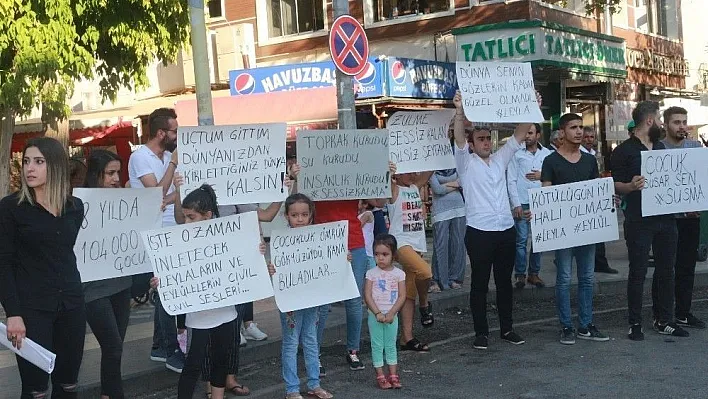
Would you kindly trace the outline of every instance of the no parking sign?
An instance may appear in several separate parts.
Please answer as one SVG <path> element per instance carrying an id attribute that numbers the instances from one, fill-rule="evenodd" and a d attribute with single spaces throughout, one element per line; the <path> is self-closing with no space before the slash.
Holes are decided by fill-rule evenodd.
<path id="1" fill-rule="evenodd" d="M 361 73 L 367 66 L 367 61 L 369 54 L 369 43 L 364 29 L 356 19 L 349 15 L 342 15 L 335 20 L 330 31 L 329 42 L 330 52 L 334 63 L 338 70 L 347 75 L 355 76 Z"/>

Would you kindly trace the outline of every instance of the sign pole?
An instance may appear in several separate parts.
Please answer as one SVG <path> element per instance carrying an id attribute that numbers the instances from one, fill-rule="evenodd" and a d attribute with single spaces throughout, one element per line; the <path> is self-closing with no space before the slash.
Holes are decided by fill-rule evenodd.
<path id="1" fill-rule="evenodd" d="M 355 101 L 352 77 L 345 74 L 337 68 L 336 73 L 338 120 L 340 129 L 356 129 L 355 108 Z M 348 0 L 333 0 L 333 10 L 335 19 L 340 16 L 349 14 L 349 7 Z"/>
<path id="2" fill-rule="evenodd" d="M 212 106 L 210 75 L 207 48 L 204 2 L 203 0 L 189 0 L 190 19 L 191 29 L 191 40 L 196 91 L 198 118 L 198 123 L 200 126 L 207 125 L 214 125 L 214 120 Z"/>

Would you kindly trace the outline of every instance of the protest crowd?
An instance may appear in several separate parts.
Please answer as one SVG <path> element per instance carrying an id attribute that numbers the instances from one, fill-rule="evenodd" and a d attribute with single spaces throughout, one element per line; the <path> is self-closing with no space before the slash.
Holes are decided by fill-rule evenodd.
<path id="1" fill-rule="evenodd" d="M 491 127 L 475 124 L 471 95 L 461 86 L 453 101 L 454 109 L 427 111 L 428 119 L 407 116 L 392 120 L 388 129 L 425 127 L 440 134 L 422 134 L 439 148 L 437 170 L 388 155 L 394 132 L 362 125 L 355 131 L 300 132 L 297 138 L 297 159 L 285 159 L 283 125 L 214 126 L 197 141 L 194 128 L 180 128 L 174 109 L 158 108 L 149 117 L 149 140 L 129 157 L 129 183 L 120 183 L 121 159 L 109 151 L 91 151 L 84 179 L 72 179 L 65 149 L 53 138 L 34 138 L 24 146 L 21 190 L 0 200 L 0 300 L 7 316 L 5 338 L 16 350 L 23 398 L 69 398 L 77 398 L 87 322 L 101 347 L 101 399 L 123 399 L 121 364 L 133 293 L 152 290 L 155 308 L 153 346 L 144 356 L 179 374 L 178 399 L 191 398 L 201 375 L 210 399 L 250 395 L 239 373 L 239 349 L 246 341 L 267 339 L 254 320 L 253 302 L 275 296 L 282 329 L 281 366 L 286 398 L 333 398 L 337 393 L 326 390 L 326 370 L 319 356 L 331 304 L 342 301 L 346 314 L 346 352 L 341 355 L 352 371 L 374 368 L 372 383 L 385 390 L 405 387 L 398 363 L 398 351 L 429 352 L 431 347 L 414 336 L 414 324 L 435 329 L 435 314 L 429 296 L 441 291 L 462 289 L 468 260 L 471 268 L 470 308 L 476 337 L 470 344 L 481 351 L 493 343 L 487 318 L 489 281 L 495 278 L 500 340 L 519 346 L 527 341 L 514 326 L 514 292 L 527 286 L 544 287 L 541 253 L 553 251 L 556 271 L 555 295 L 559 344 L 572 345 L 579 339 L 601 343 L 611 340 L 593 320 L 593 291 L 596 273 L 617 273 L 606 260 L 604 242 L 617 240 L 618 211 L 622 209 L 629 266 L 627 336 L 615 338 L 642 341 L 649 325 L 657 334 L 689 338 L 688 328 L 705 328 L 705 323 L 690 312 L 700 224 L 699 213 L 651 210 L 642 191 L 667 186 L 660 172 L 675 160 L 661 151 L 705 151 L 701 144 L 687 137 L 687 110 L 675 107 L 662 110 L 655 102 L 641 102 L 634 108 L 627 139 L 614 149 L 609 167 L 611 177 L 601 177 L 595 146 L 595 132 L 575 113 L 562 114 L 548 144 L 542 142 L 542 117 L 516 124 L 513 135 L 493 153 Z M 652 283 L 653 320 L 642 321 L 643 288 L 649 263 L 655 268 Z M 577 269 L 578 320 L 571 318 L 571 277 L 574 258 Z M 273 231 L 267 245 L 258 226 L 283 217 L 288 227 Z M 531 87 L 529 101 L 539 115 L 542 98 Z M 426 213 L 431 212 L 433 248 L 427 246 Z M 298 365 L 300 355 L 306 370 L 306 389 L 302 393 Z M 361 353 L 363 329 L 368 331 L 372 353 Z M 259 168 L 243 166 L 238 151 L 246 146 L 241 156 L 258 160 Z M 43 368 L 40 353 L 56 357 L 51 369 Z M 143 269 L 138 273 L 115 267 L 116 260 Z M 653 159 L 656 175 L 646 175 L 647 156 Z M 424 205 L 429 191 L 433 197 L 430 211 Z M 433 251 L 432 265 L 421 255 Z M 93 236 L 105 233 L 111 236 L 103 241 Z M 318 284 L 338 289 L 318 291 Z"/>

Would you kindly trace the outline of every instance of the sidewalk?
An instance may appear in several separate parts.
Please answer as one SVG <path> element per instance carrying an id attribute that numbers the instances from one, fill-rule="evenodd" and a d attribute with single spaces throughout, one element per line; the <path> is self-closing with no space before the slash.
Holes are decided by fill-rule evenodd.
<path id="1" fill-rule="evenodd" d="M 149 392 L 176 384 L 178 375 L 166 370 L 163 364 L 150 361 L 149 354 L 152 341 L 153 323 L 153 308 L 147 304 L 133 309 L 124 348 L 123 363 L 123 375 L 126 386 L 139 387 L 141 392 Z M 279 356 L 281 333 L 279 317 L 273 298 L 256 302 L 254 310 L 255 320 L 261 329 L 270 336 L 266 341 L 258 342 L 249 341 L 248 346 L 241 349 L 241 365 L 245 366 L 257 360 Z M 596 274 L 596 294 L 610 294 L 626 291 L 628 264 L 624 240 L 607 243 L 607 256 L 611 267 L 620 270 L 618 275 Z M 100 349 L 94 337 L 87 328 L 86 344 L 80 377 L 81 397 L 90 398 L 99 398 Z M 20 391 L 20 383 L 14 355 L 10 351 L 3 348 L 0 353 L 0 399 L 18 398 Z M 528 301 L 554 298 L 555 272 L 552 254 L 545 254 L 542 259 L 541 276 L 548 286 L 542 289 L 528 287 L 515 291 L 515 300 L 520 301 Z M 469 307 L 469 265 L 464 286 L 461 290 L 453 290 L 431 295 L 431 301 L 437 311 L 452 307 Z M 341 304 L 334 304 L 328 319 L 324 341 L 326 346 L 343 342 L 346 337 L 346 332 L 344 308 Z M 696 286 L 708 286 L 708 262 L 698 263 L 696 274 Z M 653 271 L 650 267 L 645 285 L 645 292 L 649 292 L 651 285 L 650 281 Z M 494 301 L 494 283 L 490 282 L 490 300 Z M 578 280 L 573 276 L 573 291 Z M 651 301 L 650 297 L 646 294 L 645 301 Z M 429 239 L 428 248 L 433 248 Z"/>

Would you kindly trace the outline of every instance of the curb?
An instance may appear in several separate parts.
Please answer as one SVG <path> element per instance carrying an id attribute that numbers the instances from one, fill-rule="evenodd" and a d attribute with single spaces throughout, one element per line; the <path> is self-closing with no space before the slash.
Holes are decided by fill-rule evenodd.
<path id="1" fill-rule="evenodd" d="M 124 369 L 123 377 L 126 398 L 163 390 L 177 386 L 178 375 L 165 369 L 163 363 L 154 363 L 154 367 L 142 372 L 132 372 Z M 256 342 L 250 341 L 248 345 L 240 350 L 240 363 L 244 365 L 269 358 L 279 357 L 281 350 L 281 339 L 269 339 L 265 341 Z M 469 307 L 469 292 L 464 289 L 444 291 L 431 296 L 430 301 L 438 311 L 455 307 L 464 308 Z M 555 298 L 555 291 L 554 287 L 542 288 L 533 287 L 520 290 L 514 290 L 514 302 L 530 302 L 542 300 L 549 300 Z M 625 294 L 627 287 L 627 280 L 596 282 L 594 293 L 602 295 Z M 324 334 L 324 341 L 330 343 L 346 340 L 346 323 L 338 323 L 326 327 Z M 101 395 L 99 382 L 80 386 L 79 398 L 93 399 Z M 694 288 L 708 287 L 708 272 L 695 274 Z M 488 296 L 489 303 L 495 303 L 495 291 L 489 291 Z M 644 288 L 645 295 L 651 292 L 651 284 L 645 281 Z M 577 282 L 571 286 L 571 295 L 575 295 L 577 291 Z M 202 388 L 198 385 L 196 393 Z"/>

